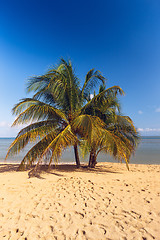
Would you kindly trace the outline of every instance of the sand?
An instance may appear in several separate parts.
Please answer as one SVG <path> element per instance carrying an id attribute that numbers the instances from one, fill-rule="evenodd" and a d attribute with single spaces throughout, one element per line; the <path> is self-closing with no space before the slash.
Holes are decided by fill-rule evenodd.
<path id="1" fill-rule="evenodd" d="M 111 163 L 99 163 L 96 168 L 92 170 L 85 169 L 77 169 L 72 165 L 67 166 L 63 165 L 51 170 L 50 172 L 41 174 L 41 178 L 28 178 L 28 172 L 15 172 L 17 164 L 0 164 L 0 239 L 22 239 L 29 240 L 44 239 L 48 240 L 53 239 L 77 239 L 81 240 L 86 239 L 111 239 L 116 240 L 120 239 L 127 240 L 134 239 L 139 240 L 160 239 L 160 165 L 130 165 L 130 171 L 127 170 L 125 164 Z"/>

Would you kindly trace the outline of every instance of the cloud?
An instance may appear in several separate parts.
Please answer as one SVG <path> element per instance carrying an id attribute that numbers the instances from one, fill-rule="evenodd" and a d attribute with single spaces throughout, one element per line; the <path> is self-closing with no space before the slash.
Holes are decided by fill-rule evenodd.
<path id="1" fill-rule="evenodd" d="M 27 125 L 21 125 L 13 127 L 11 127 L 12 123 L 4 121 L 1 121 L 0 124 L 0 137 L 15 137 L 20 130 L 24 127 Z"/>
<path id="2" fill-rule="evenodd" d="M 94 94 L 90 94 L 90 95 L 91 100 L 94 96 Z"/>
<path id="3" fill-rule="evenodd" d="M 140 109 L 138 112 L 139 114 L 143 114 L 143 113 Z"/>
<path id="4" fill-rule="evenodd" d="M 141 132 L 160 132 L 160 128 L 138 128 L 138 131 Z"/>
<path id="5" fill-rule="evenodd" d="M 1 121 L 0 123 L 0 127 L 4 127 L 9 126 L 9 125 L 10 124 L 5 121 Z"/>
<path id="6" fill-rule="evenodd" d="M 155 112 L 160 112 L 160 108 L 156 108 Z"/>

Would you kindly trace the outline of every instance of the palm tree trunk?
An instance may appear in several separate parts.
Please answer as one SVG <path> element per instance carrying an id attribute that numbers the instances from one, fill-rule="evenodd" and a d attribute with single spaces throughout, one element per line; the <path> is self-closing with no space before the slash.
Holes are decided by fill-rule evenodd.
<path id="1" fill-rule="evenodd" d="M 96 154 L 94 152 L 92 160 L 92 166 L 90 167 L 94 168 L 97 163 L 96 158 Z"/>
<path id="2" fill-rule="evenodd" d="M 74 147 L 75 158 L 77 167 L 78 169 L 80 166 L 80 162 L 79 157 L 77 144 L 75 144 Z"/>
<path id="3" fill-rule="evenodd" d="M 91 149 L 89 159 L 88 167 L 91 167 L 92 163 L 93 155 L 93 151 Z"/>
<path id="4" fill-rule="evenodd" d="M 96 154 L 94 150 L 92 149 L 90 152 L 89 162 L 88 167 L 94 168 L 97 163 L 96 160 Z"/>

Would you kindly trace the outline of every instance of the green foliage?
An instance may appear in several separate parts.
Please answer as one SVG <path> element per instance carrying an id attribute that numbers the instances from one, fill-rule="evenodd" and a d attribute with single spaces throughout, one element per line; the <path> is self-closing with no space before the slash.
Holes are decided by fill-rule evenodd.
<path id="1" fill-rule="evenodd" d="M 24 148 L 30 142 L 35 143 L 25 156 L 21 163 L 20 168 L 24 169 L 24 164 L 31 165 L 36 161 L 38 165 L 42 160 L 47 160 L 51 164 L 52 160 L 58 161 L 63 150 L 70 146 L 77 148 L 78 143 L 86 154 L 88 150 L 96 159 L 99 152 L 103 151 L 111 154 L 115 157 L 120 160 L 124 159 L 128 165 L 129 157 L 134 151 L 137 145 L 138 139 L 138 135 L 131 118 L 120 115 L 120 105 L 117 96 L 118 94 L 123 95 L 123 90 L 118 86 L 114 86 L 106 89 L 106 80 L 99 71 L 92 69 L 87 73 L 82 88 L 80 82 L 74 71 L 71 61 L 66 61 L 62 58 L 58 65 L 49 69 L 46 74 L 40 76 L 36 76 L 29 79 L 27 85 L 27 92 L 33 93 L 33 97 L 23 99 L 13 107 L 12 111 L 17 117 L 12 126 L 27 123 L 29 125 L 21 130 L 11 145 L 7 154 L 6 158 L 10 155 L 16 154 Z M 99 86 L 99 93 L 96 94 L 95 89 Z M 94 93 L 93 98 L 90 97 L 90 93 Z"/>
<path id="2" fill-rule="evenodd" d="M 91 99 L 88 102 L 82 109 L 83 114 L 88 114 L 95 117 L 98 117 L 99 119 L 96 123 L 96 128 L 89 128 L 87 129 L 94 133 L 90 133 L 90 135 L 94 134 L 96 135 L 92 138 L 96 140 L 91 143 L 89 135 L 83 135 L 83 138 L 86 140 L 87 144 L 82 145 L 83 150 L 81 151 L 86 152 L 85 148 L 88 148 L 88 144 L 90 144 L 90 152 L 92 161 L 96 162 L 97 156 L 101 151 L 109 153 L 120 161 L 125 160 L 128 169 L 129 169 L 128 164 L 131 154 L 133 154 L 137 146 L 139 139 L 137 130 L 136 130 L 132 121 L 128 116 L 120 116 L 120 107 L 119 102 L 117 98 L 117 93 L 124 94 L 123 90 L 117 86 L 107 89 L 106 90 L 104 85 L 99 87 L 99 94 L 96 95 Z M 103 126 L 100 124 L 100 118 L 103 122 Z M 84 127 L 80 127 L 77 131 L 81 131 L 81 128 L 84 129 Z M 89 127 L 92 124 L 87 123 Z"/>

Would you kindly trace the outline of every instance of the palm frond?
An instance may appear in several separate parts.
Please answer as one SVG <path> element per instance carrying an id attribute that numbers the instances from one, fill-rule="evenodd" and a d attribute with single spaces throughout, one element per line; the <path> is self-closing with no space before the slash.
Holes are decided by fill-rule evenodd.
<path id="1" fill-rule="evenodd" d="M 106 79 L 102 76 L 100 71 L 96 71 L 93 69 L 91 69 L 86 75 L 85 81 L 83 86 L 82 89 L 82 96 L 87 96 L 93 89 L 95 87 L 99 84 L 103 84 L 104 86 Z"/>
<path id="2" fill-rule="evenodd" d="M 72 123 L 72 127 L 75 133 L 77 133 L 79 136 L 88 141 L 89 145 L 91 145 L 98 140 L 96 139 L 99 138 L 101 136 L 101 132 L 105 125 L 105 124 L 99 117 L 95 116 L 93 116 L 85 114 L 86 115 L 81 115 L 75 119 L 74 119 Z"/>
<path id="3" fill-rule="evenodd" d="M 70 146 L 74 145 L 78 140 L 74 133 L 72 132 L 71 127 L 69 124 L 64 130 L 60 132 L 48 146 L 43 153 L 37 164 L 39 164 L 42 160 L 42 159 L 48 155 L 48 153 L 52 152 L 52 156 L 51 156 L 49 165 L 50 165 L 53 159 L 57 162 L 60 157 L 63 150 Z"/>
<path id="4" fill-rule="evenodd" d="M 58 129 L 59 128 L 55 127 L 55 124 L 52 124 L 48 125 L 42 126 L 35 128 L 34 129 L 33 125 L 28 127 L 28 129 L 31 128 L 31 130 L 30 131 L 26 131 L 26 128 L 21 130 L 20 132 L 10 146 L 8 152 L 6 156 L 6 160 L 9 155 L 13 155 L 18 153 L 30 142 L 35 142 L 42 138 L 50 133 L 52 133 L 53 136 L 56 136 Z M 24 134 L 23 132 L 24 130 Z"/>
<path id="5" fill-rule="evenodd" d="M 14 114 L 19 115 L 15 121 L 14 120 L 13 126 L 19 124 L 25 123 L 29 121 L 37 121 L 41 120 L 52 119 L 56 118 L 63 119 L 67 122 L 68 121 L 66 118 L 64 113 L 58 109 L 57 109 L 53 107 L 48 104 L 41 102 L 38 100 L 30 98 L 25 98 L 27 99 L 24 99 L 14 106 L 13 111 Z M 24 110 L 25 109 L 27 110 Z"/>
<path id="6" fill-rule="evenodd" d="M 50 78 L 46 75 L 41 75 L 43 76 L 37 76 L 30 78 L 27 82 L 27 92 L 38 92 L 43 90 L 47 88 L 50 82 Z"/>
<path id="7" fill-rule="evenodd" d="M 91 106 L 97 102 L 99 102 L 100 99 L 106 95 L 106 94 L 110 96 L 111 94 L 115 96 L 116 97 L 119 92 L 122 96 L 124 93 L 124 91 L 118 86 L 114 86 L 112 87 L 111 87 L 101 92 L 95 96 L 87 103 L 86 104 L 83 108 L 82 106 L 81 112 L 84 113 L 84 112 L 87 108 Z"/>
<path id="8" fill-rule="evenodd" d="M 47 121 L 36 122 L 36 123 L 31 124 L 28 126 L 22 129 L 18 134 L 16 138 L 22 135 L 31 131 L 32 130 L 42 127 L 48 126 L 48 125 L 52 127 L 56 127 L 58 124 L 58 122 L 56 121 L 51 120 L 47 120 Z"/>
<path id="9" fill-rule="evenodd" d="M 56 69 L 54 68 L 49 70 L 47 74 L 48 75 L 50 76 L 50 84 L 48 85 L 48 89 L 56 98 L 56 103 L 57 101 L 59 107 L 63 109 L 65 109 L 66 113 L 70 112 L 72 113 L 76 109 L 77 109 L 81 101 L 80 94 L 80 92 L 79 81 L 74 72 L 73 69 L 72 65 L 70 61 L 66 61 L 62 58 L 59 65 Z"/>
<path id="10" fill-rule="evenodd" d="M 90 151 L 90 146 L 87 140 L 81 139 L 80 139 L 79 143 L 79 147 L 82 157 L 85 158 L 86 156 Z"/>
<path id="11" fill-rule="evenodd" d="M 99 147 L 99 149 L 97 153 L 98 156 L 99 152 L 103 151 L 110 154 L 111 155 L 115 158 L 119 160 L 119 161 L 124 160 L 126 163 L 128 169 L 129 169 L 128 164 L 131 152 L 133 149 L 129 143 L 129 140 L 128 143 L 126 139 L 125 139 L 126 141 L 123 141 L 122 138 L 121 138 L 114 133 L 110 132 L 111 131 L 104 130 L 104 135 L 103 133 L 102 137 L 98 143 L 97 147 Z"/>
<path id="12" fill-rule="evenodd" d="M 55 134 L 49 133 L 51 134 L 48 134 L 36 144 L 30 149 L 24 157 L 22 161 L 22 165 L 23 164 L 27 163 L 29 166 L 36 162 L 37 160 L 41 158 L 41 156 L 44 152 L 45 150 L 48 146 L 54 139 L 55 138 Z M 48 151 L 48 156 L 45 157 L 50 161 L 51 156 L 52 156 L 51 152 Z M 58 132 L 57 133 L 58 135 Z"/>

